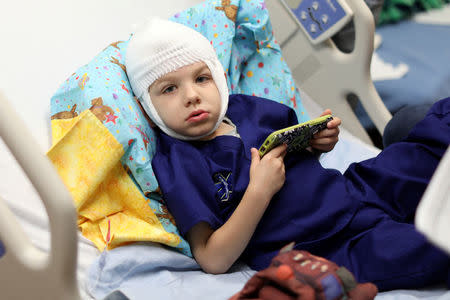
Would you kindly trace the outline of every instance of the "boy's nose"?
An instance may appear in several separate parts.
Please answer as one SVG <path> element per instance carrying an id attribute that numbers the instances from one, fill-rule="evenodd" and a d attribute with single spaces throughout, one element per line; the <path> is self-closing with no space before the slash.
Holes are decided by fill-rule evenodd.
<path id="1" fill-rule="evenodd" d="M 199 94 L 194 87 L 186 87 L 185 94 L 185 100 L 186 98 L 185 105 L 188 106 L 194 104 L 199 104 L 200 102 L 200 98 Z"/>

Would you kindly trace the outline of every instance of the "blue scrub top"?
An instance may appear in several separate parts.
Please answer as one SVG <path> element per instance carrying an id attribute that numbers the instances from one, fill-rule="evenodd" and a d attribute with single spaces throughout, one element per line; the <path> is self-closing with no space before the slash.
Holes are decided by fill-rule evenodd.
<path id="1" fill-rule="evenodd" d="M 268 266 L 281 247 L 293 241 L 297 243 L 295 247 L 328 259 L 349 269 L 360 282 L 374 281 L 380 289 L 415 288 L 432 284 L 448 277 L 449 260 L 448 255 L 432 246 L 415 228 L 413 224 L 416 208 L 440 160 L 450 143 L 450 97 L 434 104 L 425 117 L 410 132 L 406 140 L 390 145 L 374 158 L 351 164 L 343 175 L 335 170 L 322 168 L 316 157 L 309 152 L 291 153 L 285 157 L 286 179 L 284 186 L 272 199 L 241 258 L 252 268 L 259 270 Z M 182 142 L 161 134 L 153 166 L 169 209 L 174 216 L 183 235 L 198 222 L 205 221 L 215 230 L 224 224 L 239 203 L 249 183 L 250 147 L 259 147 L 270 132 L 298 123 L 294 112 L 282 104 L 259 98 L 240 95 L 230 96 L 230 103 L 227 115 L 236 124 L 242 139 L 231 136 L 220 136 L 208 142 Z"/>
<path id="2" fill-rule="evenodd" d="M 231 95 L 227 115 L 237 127 L 241 139 L 233 136 L 220 136 L 208 141 L 187 142 L 178 140 L 161 133 L 158 140 L 157 151 L 152 163 L 158 181 L 168 207 L 175 219 L 180 232 L 184 235 L 195 225 L 202 221 L 207 222 L 215 230 L 225 223 L 241 200 L 249 182 L 249 171 L 251 160 L 251 147 L 259 148 L 267 136 L 272 132 L 298 123 L 295 112 L 286 106 L 270 100 L 246 95 Z M 273 198 L 261 220 L 243 255 L 243 259 L 254 269 L 265 268 L 281 247 L 293 241 L 300 247 L 304 244 L 317 243 L 332 236 L 343 228 L 350 221 L 358 206 L 356 198 L 346 191 L 348 184 L 337 170 L 324 169 L 315 156 L 306 151 L 289 154 L 285 157 L 286 179 L 284 186 Z"/>

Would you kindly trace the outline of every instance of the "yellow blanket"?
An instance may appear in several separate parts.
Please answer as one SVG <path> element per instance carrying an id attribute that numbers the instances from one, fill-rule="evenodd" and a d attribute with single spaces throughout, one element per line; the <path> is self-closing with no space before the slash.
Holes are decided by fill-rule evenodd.
<path id="1" fill-rule="evenodd" d="M 180 236 L 166 231 L 148 204 L 148 200 L 141 192 L 124 169 L 120 161 L 124 153 L 123 147 L 90 110 L 86 110 L 77 117 L 69 119 L 58 119 L 52 120 L 52 131 L 53 145 L 47 154 L 73 197 L 78 214 L 78 223 L 83 235 L 94 243 L 100 251 L 137 241 L 152 241 L 175 247 L 180 243 Z"/>

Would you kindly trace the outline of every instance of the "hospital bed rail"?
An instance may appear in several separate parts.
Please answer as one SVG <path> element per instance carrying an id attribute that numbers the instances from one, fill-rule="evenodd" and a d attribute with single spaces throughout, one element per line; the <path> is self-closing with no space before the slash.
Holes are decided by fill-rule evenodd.
<path id="1" fill-rule="evenodd" d="M 37 143 L 4 95 L 0 91 L 0 136 L 25 172 L 41 198 L 49 218 L 49 224 L 51 236 L 49 254 L 36 247 L 22 229 L 18 221 L 0 195 L 0 239 L 6 250 L 5 254 L 0 258 L 0 270 L 2 270 L 2 277 L 0 283 L 1 299 L 59 299 L 76 300 L 80 298 L 76 276 L 77 254 L 77 236 L 76 213 L 72 198 L 49 159 L 40 151 Z"/>

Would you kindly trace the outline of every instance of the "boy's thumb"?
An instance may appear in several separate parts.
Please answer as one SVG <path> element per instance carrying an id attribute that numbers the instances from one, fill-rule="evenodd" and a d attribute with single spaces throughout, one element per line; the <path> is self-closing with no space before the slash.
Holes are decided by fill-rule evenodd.
<path id="1" fill-rule="evenodd" d="M 251 158 L 252 162 L 256 162 L 260 160 L 258 159 L 260 159 L 258 150 L 255 148 L 251 148 Z"/>

